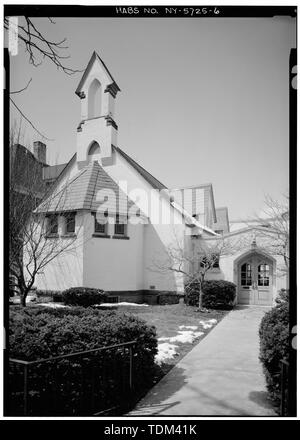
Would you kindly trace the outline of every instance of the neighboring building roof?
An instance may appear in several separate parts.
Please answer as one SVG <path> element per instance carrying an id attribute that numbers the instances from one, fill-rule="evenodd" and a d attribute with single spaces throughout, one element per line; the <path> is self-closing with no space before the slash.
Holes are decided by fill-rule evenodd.
<path id="1" fill-rule="evenodd" d="M 77 88 L 75 92 L 80 97 L 80 93 L 84 83 L 90 71 L 95 60 L 98 59 L 102 65 L 112 81 L 112 82 L 118 91 L 121 91 L 111 74 L 103 61 L 95 51 L 94 51 L 88 64 L 85 70 Z"/>
<path id="2" fill-rule="evenodd" d="M 37 208 L 36 212 L 58 212 L 82 210 L 86 210 L 97 211 L 102 204 L 104 200 L 97 201 L 97 195 L 99 190 L 112 190 L 115 195 L 116 205 L 113 199 L 108 197 L 108 202 L 111 204 L 106 204 L 106 210 L 107 206 L 110 212 L 115 213 L 126 214 L 130 208 L 134 203 L 122 192 L 117 184 L 104 170 L 97 161 L 93 161 L 77 173 L 77 175 L 68 182 L 61 188 L 57 192 L 52 194 Z"/>
<path id="3" fill-rule="evenodd" d="M 43 179 L 47 181 L 51 181 L 56 180 L 68 163 L 63 163 L 65 164 L 61 164 L 52 166 L 45 167 L 43 170 Z"/>
<path id="4" fill-rule="evenodd" d="M 211 183 L 204 183 L 206 184 L 201 184 L 184 187 L 178 188 L 174 188 L 170 190 L 172 193 L 181 192 L 185 190 L 192 190 L 203 189 L 205 194 L 209 194 L 211 199 L 212 205 L 212 209 L 213 217 L 214 221 L 217 221 L 215 205 L 213 191 L 213 187 Z M 196 206 L 194 206 L 196 202 L 196 200 L 194 200 L 194 205 L 192 202 L 191 210 L 192 210 L 191 214 L 194 215 L 201 214 L 198 212 L 196 212 Z"/>
<path id="5" fill-rule="evenodd" d="M 147 171 L 134 160 L 118 147 L 113 146 L 114 149 L 121 154 L 121 156 L 125 158 L 139 173 L 143 177 L 144 177 L 147 182 L 155 189 L 161 190 L 163 189 L 167 189 L 167 187 L 158 180 Z"/>
<path id="6" fill-rule="evenodd" d="M 229 228 L 229 223 L 228 208 L 226 207 L 218 207 L 220 208 L 216 208 L 216 213 L 217 221 L 213 226 L 215 231 L 220 230 L 221 230 L 225 233 L 228 233 L 230 229 Z"/>
<path id="7" fill-rule="evenodd" d="M 174 201 L 171 201 L 170 203 L 172 207 L 180 213 L 186 221 L 186 224 L 191 227 L 196 227 L 214 236 L 215 236 L 219 235 L 217 234 L 211 229 L 203 225 L 190 214 L 179 204 Z"/>
<path id="8" fill-rule="evenodd" d="M 42 175 L 45 165 L 36 158 L 33 153 L 21 144 L 15 144 L 10 147 L 10 171 L 12 178 L 12 184 L 17 192 L 24 193 L 29 193 L 27 192 L 35 193 L 40 197 L 44 193 L 45 189 L 43 185 L 43 180 Z"/>

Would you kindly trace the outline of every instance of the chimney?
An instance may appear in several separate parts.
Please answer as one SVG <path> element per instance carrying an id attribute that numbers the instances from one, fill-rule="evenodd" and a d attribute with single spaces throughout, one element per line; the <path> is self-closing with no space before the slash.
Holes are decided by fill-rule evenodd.
<path id="1" fill-rule="evenodd" d="M 43 164 L 47 165 L 46 164 L 46 145 L 40 141 L 35 141 L 34 143 L 33 141 L 34 151 L 34 155 L 37 160 Z"/>

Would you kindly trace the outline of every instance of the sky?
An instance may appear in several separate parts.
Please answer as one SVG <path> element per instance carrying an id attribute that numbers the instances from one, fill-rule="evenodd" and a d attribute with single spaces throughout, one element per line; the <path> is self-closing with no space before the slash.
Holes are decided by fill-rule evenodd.
<path id="1" fill-rule="evenodd" d="M 262 210 L 265 194 L 280 200 L 288 191 L 289 167 L 289 111 L 289 55 L 291 47 L 295 47 L 295 20 L 287 17 L 269 18 L 171 18 L 54 18 L 55 25 L 42 18 L 34 19 L 34 23 L 51 39 L 56 41 L 66 37 L 68 48 L 64 51 L 71 57 L 64 63 L 75 69 L 84 70 L 94 50 L 104 61 L 121 90 L 116 99 L 116 122 L 118 126 L 118 146 L 169 188 L 175 188 L 212 182 L 216 206 L 228 206 L 230 219 L 248 217 Z M 68 76 L 46 60 L 37 68 L 29 64 L 27 55 L 20 42 L 18 56 L 11 56 L 11 91 L 22 89 L 32 77 L 30 85 L 24 92 L 12 96 L 16 103 L 42 133 L 54 141 L 46 141 L 49 164 L 67 162 L 76 151 L 76 129 L 80 120 L 80 98 L 74 93 L 83 73 Z M 22 125 L 23 144 L 30 146 L 34 140 L 44 140 L 23 120 Z M 12 109 L 10 121 L 20 123 L 20 116 Z"/>

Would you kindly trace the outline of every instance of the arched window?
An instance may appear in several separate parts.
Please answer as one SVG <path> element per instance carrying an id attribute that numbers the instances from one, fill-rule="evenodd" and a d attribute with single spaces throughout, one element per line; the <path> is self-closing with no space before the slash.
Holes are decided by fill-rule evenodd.
<path id="1" fill-rule="evenodd" d="M 95 117 L 101 116 L 101 110 L 102 112 L 101 103 L 101 86 L 100 82 L 96 79 L 94 79 L 90 85 L 89 87 L 88 94 L 88 117 L 89 119 Z"/>
<path id="2" fill-rule="evenodd" d="M 264 263 L 258 265 L 258 286 L 269 286 L 270 274 L 270 267 L 268 264 Z"/>
<path id="3" fill-rule="evenodd" d="M 88 152 L 88 156 L 91 156 L 100 154 L 100 147 L 98 143 L 94 141 L 91 145 Z"/>
<path id="4" fill-rule="evenodd" d="M 244 286 L 251 286 L 252 282 L 252 269 L 251 264 L 247 263 L 244 263 L 241 267 L 241 285 Z"/>

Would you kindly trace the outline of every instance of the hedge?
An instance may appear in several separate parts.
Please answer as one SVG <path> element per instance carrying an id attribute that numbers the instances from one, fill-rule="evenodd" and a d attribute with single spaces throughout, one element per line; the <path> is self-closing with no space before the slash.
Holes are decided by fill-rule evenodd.
<path id="1" fill-rule="evenodd" d="M 211 280 L 202 282 L 202 306 L 206 308 L 213 309 L 222 309 L 224 310 L 232 308 L 235 302 L 236 294 L 236 285 L 231 282 L 223 280 Z M 186 287 L 185 301 L 187 305 L 198 306 L 199 304 L 199 297 L 200 287 L 199 283 L 195 282 Z"/>
<path id="2" fill-rule="evenodd" d="M 282 302 L 265 314 L 261 322 L 259 330 L 260 342 L 260 354 L 259 358 L 263 365 L 264 374 L 266 378 L 267 386 L 270 396 L 277 405 L 280 401 L 281 385 L 281 365 L 280 361 L 284 359 L 288 360 L 289 350 L 289 306 L 288 302 Z"/>
<path id="3" fill-rule="evenodd" d="M 173 293 L 163 293 L 158 295 L 158 304 L 161 305 L 168 305 L 177 304 L 179 303 L 180 295 Z"/>
<path id="4" fill-rule="evenodd" d="M 83 306 L 85 307 L 106 302 L 109 295 L 102 290 L 93 288 L 78 287 L 74 287 L 66 290 L 62 292 L 62 296 L 63 302 L 67 305 Z"/>
<path id="5" fill-rule="evenodd" d="M 156 328 L 147 326 L 145 322 L 134 316 L 115 311 L 103 311 L 80 307 L 54 309 L 37 306 L 25 308 L 15 307 L 10 313 L 9 358 L 33 361 L 136 340 L 133 359 L 133 380 L 135 396 L 139 395 L 151 386 L 155 367 L 154 358 L 157 352 Z M 129 355 L 119 349 L 114 350 L 81 357 L 73 357 L 63 360 L 43 363 L 30 368 L 29 384 L 30 388 L 29 399 L 30 416 L 54 416 L 91 415 L 88 405 L 93 399 L 98 404 L 97 409 L 105 408 L 128 403 L 130 394 L 128 386 L 129 368 Z M 22 400 L 23 374 L 21 370 L 10 368 L 9 393 L 11 399 L 9 409 L 10 415 L 22 415 Z M 57 398 L 54 403 L 52 399 L 54 387 Z M 93 372 L 98 372 L 95 384 L 93 380 Z M 89 396 L 86 400 L 83 406 L 83 396 Z M 104 378 L 99 372 L 104 372 Z"/>
<path id="6" fill-rule="evenodd" d="M 39 289 L 35 291 L 38 298 L 48 297 L 52 298 L 53 302 L 62 302 L 62 293 L 61 291 L 53 290 L 43 290 Z"/>

